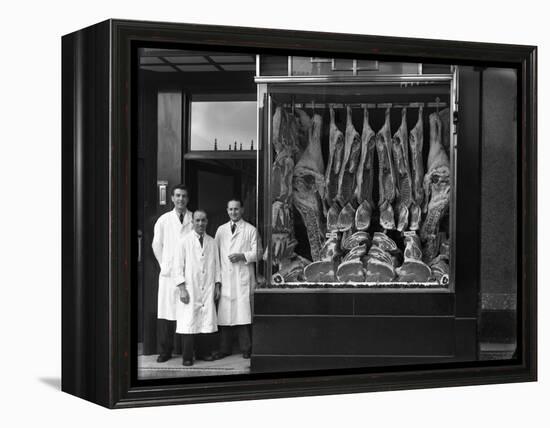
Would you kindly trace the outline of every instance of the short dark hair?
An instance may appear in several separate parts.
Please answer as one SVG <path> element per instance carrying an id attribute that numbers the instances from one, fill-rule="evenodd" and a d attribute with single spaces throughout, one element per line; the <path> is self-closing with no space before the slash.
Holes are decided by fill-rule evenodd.
<path id="1" fill-rule="evenodd" d="M 181 184 L 174 185 L 172 188 L 171 195 L 174 196 L 174 194 L 177 189 L 181 190 L 186 191 L 188 197 L 190 192 L 188 188 L 186 185 L 179 183 Z"/>
<path id="2" fill-rule="evenodd" d="M 193 213 L 192 217 L 193 219 L 195 218 L 195 214 L 198 212 L 200 212 L 204 213 L 207 218 L 208 218 L 208 214 L 207 213 L 204 209 L 200 208 L 198 209 L 196 209 Z"/>
<path id="3" fill-rule="evenodd" d="M 232 198 L 227 201 L 227 205 L 230 204 L 228 203 L 233 201 L 235 202 L 239 202 L 241 208 L 243 207 L 243 203 L 241 199 L 236 197 L 234 197 Z"/>

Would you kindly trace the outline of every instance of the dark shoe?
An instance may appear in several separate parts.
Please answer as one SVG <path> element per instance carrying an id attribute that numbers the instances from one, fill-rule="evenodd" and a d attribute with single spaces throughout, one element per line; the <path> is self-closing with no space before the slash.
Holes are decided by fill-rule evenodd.
<path id="1" fill-rule="evenodd" d="M 212 355 L 208 354 L 209 355 L 202 356 L 198 358 L 197 359 L 205 361 L 213 361 L 214 359 Z"/>
<path id="2" fill-rule="evenodd" d="M 247 351 L 243 352 L 243 358 L 246 359 L 250 359 L 251 357 L 251 353 L 250 351 Z"/>
<path id="3" fill-rule="evenodd" d="M 191 360 L 183 360 L 183 361 L 182 365 L 185 366 L 193 366 L 193 361 Z"/>
<path id="4" fill-rule="evenodd" d="M 222 359 L 229 356 L 231 354 L 220 352 L 216 352 L 212 354 L 213 359 L 216 360 Z"/>
<path id="5" fill-rule="evenodd" d="M 159 363 L 163 363 L 171 359 L 171 355 L 159 355 L 157 359 L 158 364 Z"/>

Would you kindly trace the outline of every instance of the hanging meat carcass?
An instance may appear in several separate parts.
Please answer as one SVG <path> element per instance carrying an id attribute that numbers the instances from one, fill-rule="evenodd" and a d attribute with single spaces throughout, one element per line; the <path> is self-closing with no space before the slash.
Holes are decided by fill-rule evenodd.
<path id="1" fill-rule="evenodd" d="M 386 230 L 391 229 L 395 229 L 394 213 L 392 204 L 396 196 L 396 180 L 393 168 L 393 163 L 391 159 L 391 144 L 390 121 L 390 110 L 388 107 L 385 114 L 385 122 L 383 126 L 378 132 L 376 136 L 376 145 L 379 167 L 379 200 L 378 204 L 380 213 L 380 224 Z"/>
<path id="2" fill-rule="evenodd" d="M 291 207 L 293 186 L 294 158 L 300 151 L 298 140 L 298 125 L 295 117 L 287 113 L 282 107 L 278 106 L 275 111 L 272 122 L 273 126 L 272 140 L 275 153 L 275 160 L 272 166 L 272 233 L 271 256 L 273 265 L 281 267 L 294 253 L 293 249 L 297 243 L 293 238 L 293 225 L 291 211 Z M 265 259 L 270 248 L 266 248 Z"/>
<path id="3" fill-rule="evenodd" d="M 343 231 L 349 230 L 355 225 L 355 208 L 352 200 L 355 187 L 356 173 L 361 151 L 361 138 L 352 123 L 352 110 L 350 106 L 347 106 L 347 114 L 345 138 L 344 151 L 344 156 L 338 179 L 338 191 L 335 199 L 338 201 L 343 208 L 338 217 L 337 224 L 338 230 Z"/>
<path id="4" fill-rule="evenodd" d="M 429 264 L 437 255 L 439 251 L 439 243 L 438 234 L 441 219 L 448 209 L 450 200 L 450 166 L 448 157 L 441 143 L 441 132 L 442 128 L 439 114 L 434 112 L 429 116 L 430 126 L 430 147 L 427 165 L 427 172 L 424 178 L 424 190 L 425 196 L 423 212 L 428 212 L 420 230 L 420 236 L 422 240 L 424 261 Z"/>
<path id="5" fill-rule="evenodd" d="M 338 178 L 343 159 L 344 139 L 344 134 L 338 128 L 335 121 L 335 113 L 332 104 L 329 109 L 330 115 L 329 142 L 329 157 L 327 167 L 325 173 L 325 201 L 328 208 L 327 213 L 327 231 L 337 231 L 338 217 L 342 208 L 335 199 L 338 189 Z"/>
<path id="6" fill-rule="evenodd" d="M 406 234 L 405 239 L 404 263 L 395 270 L 398 276 L 398 281 L 407 282 L 424 282 L 429 280 L 432 273 L 430 268 L 426 264 L 422 262 L 422 254 L 419 237 L 415 234 Z"/>
<path id="7" fill-rule="evenodd" d="M 368 113 L 368 109 L 364 106 L 363 128 L 361 138 L 361 154 L 357 171 L 356 180 L 356 185 L 354 193 L 359 205 L 356 211 L 355 218 L 355 228 L 362 231 L 368 229 L 371 221 L 372 211 L 374 205 L 372 197 L 374 174 L 374 153 L 376 134 L 374 130 L 370 127 Z"/>
<path id="8" fill-rule="evenodd" d="M 394 172 L 396 170 L 398 194 L 396 200 L 396 205 L 398 216 L 397 230 L 401 232 L 405 230 L 409 223 L 409 207 L 412 202 L 412 187 L 408 153 L 408 134 L 406 116 L 406 109 L 402 108 L 402 116 L 401 125 L 394 135 L 392 141 L 392 148 L 394 164 Z"/>
<path id="9" fill-rule="evenodd" d="M 423 108 L 420 106 L 418 114 L 418 119 L 416 124 L 409 134 L 409 143 L 411 158 L 410 158 L 412 185 L 412 202 L 410 208 L 410 222 L 409 229 L 415 231 L 420 228 L 421 216 L 421 208 L 424 198 L 423 182 L 424 176 L 424 168 L 422 155 L 423 145 Z"/>
<path id="10" fill-rule="evenodd" d="M 439 111 L 439 116 L 441 121 L 442 135 L 441 143 L 445 150 L 448 156 L 449 155 L 450 145 L 450 112 L 449 107 Z"/>
<path id="11" fill-rule="evenodd" d="M 306 227 L 311 253 L 311 257 L 314 262 L 320 260 L 320 252 L 324 242 L 325 226 L 323 223 L 323 211 L 322 204 L 325 188 L 324 164 L 321 151 L 321 136 L 322 118 L 319 114 L 315 114 L 313 118 L 309 132 L 309 143 L 295 167 L 293 177 L 293 191 L 292 195 L 294 204 L 301 216 Z"/>
<path id="12" fill-rule="evenodd" d="M 309 131 L 312 125 L 312 119 L 304 110 L 296 108 L 294 111 L 294 115 L 296 119 L 298 135 L 298 138 L 297 138 L 299 150 L 295 155 L 295 159 L 299 159 L 302 155 L 304 151 L 307 147 L 309 143 Z"/>

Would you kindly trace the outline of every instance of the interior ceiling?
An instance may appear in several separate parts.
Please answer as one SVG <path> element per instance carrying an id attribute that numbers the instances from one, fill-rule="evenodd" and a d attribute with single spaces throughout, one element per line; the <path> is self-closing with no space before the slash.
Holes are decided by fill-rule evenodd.
<path id="1" fill-rule="evenodd" d="M 139 52 L 140 69 L 158 72 L 214 72 L 237 71 L 254 71 L 256 67 L 256 60 L 255 55 L 251 54 L 228 53 L 218 52 L 192 51 L 164 49 L 141 48 Z"/>

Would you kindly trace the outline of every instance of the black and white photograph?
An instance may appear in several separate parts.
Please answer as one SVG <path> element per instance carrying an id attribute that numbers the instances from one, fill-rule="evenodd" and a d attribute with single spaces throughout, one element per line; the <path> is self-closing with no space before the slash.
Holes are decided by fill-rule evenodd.
<path id="1" fill-rule="evenodd" d="M 259 426 L 263 428 L 363 426 L 449 428 L 545 426 L 550 385 L 547 366 L 549 346 L 548 273 L 550 200 L 544 193 L 550 180 L 549 105 L 550 36 L 544 2 L 496 3 L 465 0 L 452 4 L 434 0 L 380 2 L 288 0 L 274 2 L 205 0 L 200 2 L 105 0 L 86 2 L 24 0 L 3 3 L 1 88 L 2 278 L 1 320 L 2 426 L 109 427 L 149 428 L 166 425 L 212 427 Z"/>
<path id="2" fill-rule="evenodd" d="M 142 380 L 191 377 L 513 359 L 517 357 L 517 228 L 517 118 L 518 70 L 513 68 L 385 61 L 373 59 L 263 54 L 245 51 L 175 49 L 156 42 L 146 47 L 136 46 L 137 102 L 137 223 L 132 233 L 138 237 L 137 292 L 137 378 Z"/>

